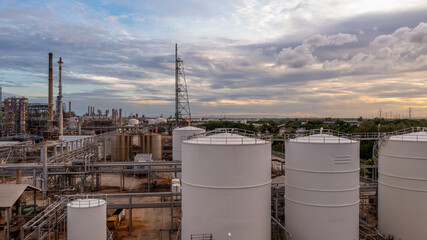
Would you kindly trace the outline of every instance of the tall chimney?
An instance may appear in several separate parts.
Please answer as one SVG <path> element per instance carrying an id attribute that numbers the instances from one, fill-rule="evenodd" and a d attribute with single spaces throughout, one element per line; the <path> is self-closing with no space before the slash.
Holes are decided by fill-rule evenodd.
<path id="1" fill-rule="evenodd" d="M 51 53 L 49 53 L 49 69 L 48 88 L 48 111 L 50 120 L 53 120 L 53 82 L 53 69 L 52 60 L 53 54 Z"/>
<path id="2" fill-rule="evenodd" d="M 122 110 L 120 107 L 119 112 L 119 123 L 120 125 L 118 126 L 122 126 L 123 122 L 122 121 Z"/>
<path id="3" fill-rule="evenodd" d="M 88 106 L 88 114 L 86 115 L 90 116 L 91 115 L 90 110 L 90 106 Z"/>
<path id="4" fill-rule="evenodd" d="M 62 58 L 61 56 L 58 62 L 59 66 L 59 103 L 59 109 L 58 107 L 59 113 L 59 135 L 62 136 L 63 134 L 63 114 L 62 97 L 62 67 L 63 61 L 62 63 Z"/>
<path id="5" fill-rule="evenodd" d="M 71 118 L 71 101 L 69 101 L 69 118 Z"/>

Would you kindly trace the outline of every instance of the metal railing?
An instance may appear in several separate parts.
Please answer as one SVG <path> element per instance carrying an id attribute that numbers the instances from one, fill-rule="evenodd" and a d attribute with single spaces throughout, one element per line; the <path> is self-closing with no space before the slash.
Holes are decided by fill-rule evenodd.
<path id="1" fill-rule="evenodd" d="M 301 142 L 312 143 L 352 143 L 356 141 L 352 139 L 352 135 L 350 134 L 345 133 L 329 129 L 324 129 L 320 128 L 322 129 L 314 129 L 307 131 L 303 133 L 295 134 L 285 134 L 284 136 L 284 140 L 287 141 Z M 337 138 L 335 139 L 330 137 L 333 136 Z"/>
<path id="2" fill-rule="evenodd" d="M 399 130 L 392 132 L 377 132 L 357 133 L 353 133 L 349 134 L 329 129 L 318 129 L 308 130 L 302 133 L 290 134 L 284 134 L 284 141 L 294 140 L 303 137 L 308 137 L 308 139 L 303 141 L 317 142 L 323 137 L 318 135 L 325 134 L 325 143 L 327 138 L 327 137 L 334 136 L 340 138 L 347 139 L 352 141 L 369 140 L 380 140 L 389 139 L 393 136 L 393 140 L 399 140 L 406 141 L 404 140 L 413 141 L 427 141 L 427 127 L 413 127 Z M 410 133 L 416 133 L 418 132 L 426 132 L 426 135 L 422 135 L 416 134 L 410 135 Z M 311 140 L 310 136 L 313 136 L 313 141 L 309 141 Z M 318 141 L 314 141 L 315 138 Z"/>
<path id="3" fill-rule="evenodd" d="M 208 144 L 213 145 L 217 144 L 222 145 L 232 145 L 255 144 L 263 144 L 271 142 L 271 136 L 264 135 L 259 133 L 241 129 L 233 128 L 219 128 L 212 131 L 197 134 L 190 136 L 186 136 L 182 137 L 182 140 L 186 140 L 191 143 L 202 144 Z"/>
<path id="4" fill-rule="evenodd" d="M 388 139 L 405 141 L 427 141 L 427 128 L 425 127 L 411 127 L 413 128 L 400 129 L 402 130 L 395 131 L 387 134 L 387 137 Z M 415 134 L 410 134 L 413 133 L 419 133 L 422 132 L 426 133 L 425 135 Z"/>
<path id="5" fill-rule="evenodd" d="M 193 234 L 190 236 L 191 240 L 214 240 L 213 235 L 214 234 Z"/>

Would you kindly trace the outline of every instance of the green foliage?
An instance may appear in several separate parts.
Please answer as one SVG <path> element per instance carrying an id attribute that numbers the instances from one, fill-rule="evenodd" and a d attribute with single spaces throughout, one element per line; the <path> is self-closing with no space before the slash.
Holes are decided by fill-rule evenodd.
<path id="1" fill-rule="evenodd" d="M 237 122 L 225 121 L 220 121 L 218 122 L 210 122 L 203 125 L 205 126 L 207 131 L 210 131 L 219 128 L 237 128 L 252 131 L 257 131 L 257 130 L 253 124 L 245 124 Z"/>

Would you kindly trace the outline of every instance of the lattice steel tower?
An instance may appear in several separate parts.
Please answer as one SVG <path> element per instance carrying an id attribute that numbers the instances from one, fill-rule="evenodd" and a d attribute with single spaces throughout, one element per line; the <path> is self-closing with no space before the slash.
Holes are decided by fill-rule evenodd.
<path id="1" fill-rule="evenodd" d="M 191 114 L 188 94 L 185 76 L 183 61 L 178 57 L 178 53 L 177 44 L 175 46 L 175 112 L 176 126 L 179 127 L 191 122 Z"/>

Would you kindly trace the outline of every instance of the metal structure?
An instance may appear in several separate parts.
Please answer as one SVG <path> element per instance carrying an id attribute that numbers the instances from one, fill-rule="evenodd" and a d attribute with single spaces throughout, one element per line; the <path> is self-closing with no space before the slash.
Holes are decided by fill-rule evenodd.
<path id="1" fill-rule="evenodd" d="M 63 106 L 62 83 L 62 65 L 63 63 L 62 58 L 61 56 L 58 62 L 59 66 L 59 87 L 58 100 L 57 107 L 58 105 L 59 122 L 58 120 L 59 128 L 59 136 L 62 136 L 63 134 Z"/>
<path id="2" fill-rule="evenodd" d="M 50 239 L 53 237 L 58 240 L 60 236 L 65 236 L 67 231 L 67 204 L 77 199 L 96 199 L 97 202 L 99 199 L 107 202 L 106 207 L 110 209 L 124 208 L 129 210 L 129 224 L 128 231 L 132 233 L 132 209 L 139 208 L 171 208 L 171 218 L 170 233 L 177 231 L 172 224 L 174 218 L 173 209 L 181 206 L 181 202 L 168 201 L 164 201 L 164 199 L 173 199 L 173 197 L 180 196 L 180 193 L 164 192 L 154 192 L 150 193 L 129 193 L 107 194 L 90 194 L 68 195 L 60 196 L 57 201 L 51 204 L 41 212 L 21 227 L 20 239 L 23 240 L 38 239 L 36 240 Z M 150 202 L 143 201 L 146 197 L 151 198 Z M 153 197 L 157 198 L 157 202 L 152 202 Z M 110 233 L 106 228 L 107 238 Z M 92 226 L 91 222 L 88 227 Z M 84 240 L 88 238 L 80 238 Z"/>
<path id="3" fill-rule="evenodd" d="M 49 67 L 48 86 L 48 105 L 49 119 L 52 120 L 53 120 L 54 117 L 53 112 L 53 58 L 53 54 L 51 53 L 49 53 Z"/>
<path id="4" fill-rule="evenodd" d="M 188 94 L 186 81 L 183 62 L 178 56 L 178 48 L 176 43 L 175 48 L 175 122 L 177 127 L 181 126 L 186 125 L 186 121 L 191 122 L 191 114 Z"/>
<path id="5" fill-rule="evenodd" d="M 271 147 L 270 142 L 259 138 L 248 137 L 249 132 L 221 129 L 221 130 L 209 132 L 193 136 L 182 142 L 182 194 L 183 198 L 182 207 L 183 216 L 182 221 L 182 239 L 190 239 L 192 234 L 205 233 L 212 233 L 216 239 L 227 239 L 229 232 L 233 239 L 271 239 L 271 219 L 270 215 L 271 201 Z"/>
<path id="6" fill-rule="evenodd" d="M 322 133 L 293 139 L 286 143 L 285 192 L 285 225 L 295 239 L 358 239 L 359 233 L 359 160 L 359 142 L 327 134 Z"/>
<path id="7" fill-rule="evenodd" d="M 2 132 L 2 136 L 12 136 L 20 134 L 26 134 L 28 131 L 28 125 L 27 102 L 28 98 L 24 97 L 11 97 L 5 99 L 3 103 L 4 107 L 4 112 L 3 121 L 2 128 L 3 126 Z"/>
<path id="8" fill-rule="evenodd" d="M 427 128 L 412 128 L 399 131 L 385 139 L 380 147 L 379 154 L 379 159 L 378 202 L 378 224 L 380 232 L 387 237 L 393 237 L 393 239 L 424 239 L 427 234 L 427 230 L 424 223 L 427 222 L 427 180 L 426 176 L 427 168 Z"/>

